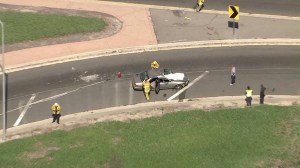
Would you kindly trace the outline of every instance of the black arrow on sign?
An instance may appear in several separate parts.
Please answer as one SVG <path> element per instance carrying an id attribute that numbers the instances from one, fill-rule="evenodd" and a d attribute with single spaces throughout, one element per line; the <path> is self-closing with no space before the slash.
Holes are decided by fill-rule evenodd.
<path id="1" fill-rule="evenodd" d="M 230 6 L 231 10 L 232 8 L 233 13 L 230 17 L 230 18 L 234 18 L 238 15 L 238 11 L 236 10 L 234 6 Z"/>

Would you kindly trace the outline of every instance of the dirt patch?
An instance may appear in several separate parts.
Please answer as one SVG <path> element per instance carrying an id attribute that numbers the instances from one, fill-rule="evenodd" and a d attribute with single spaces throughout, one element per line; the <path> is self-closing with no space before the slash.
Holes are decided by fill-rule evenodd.
<path id="1" fill-rule="evenodd" d="M 254 165 L 256 166 L 254 167 L 260 168 L 264 167 L 264 161 L 260 160 L 256 161 L 255 161 Z"/>
<path id="2" fill-rule="evenodd" d="M 298 132 L 298 126 L 300 122 L 300 118 L 296 115 L 294 113 L 291 117 L 290 115 L 290 119 L 286 121 L 280 123 L 280 128 L 277 133 L 277 135 L 282 135 L 286 137 L 290 140 L 288 144 L 283 150 L 286 151 L 287 155 L 289 156 L 287 160 L 284 160 L 280 162 L 279 163 L 278 159 L 273 162 L 273 163 L 275 166 L 276 167 L 295 167 L 299 166 L 299 146 L 298 141 L 299 137 Z"/>
<path id="3" fill-rule="evenodd" d="M 12 44 L 7 44 L 5 47 L 6 52 L 8 52 L 22 49 L 43 46 L 50 45 L 67 43 L 74 42 L 86 41 L 104 38 L 111 36 L 119 32 L 122 28 L 122 22 L 116 18 L 110 15 L 104 13 L 91 11 L 76 10 L 66 9 L 62 9 L 43 7 L 18 6 L 14 5 L 0 4 L 0 11 L 9 11 L 28 12 L 44 14 L 61 14 L 69 16 L 95 17 L 103 19 L 107 25 L 101 32 L 83 33 L 68 35 L 56 37 L 24 42 Z"/>
<path id="4" fill-rule="evenodd" d="M 76 143 L 69 145 L 70 150 L 71 149 L 74 148 L 78 148 L 83 146 L 83 144 L 76 142 L 78 143 Z"/>
<path id="5" fill-rule="evenodd" d="M 277 159 L 273 161 L 271 166 L 269 167 L 274 168 L 281 168 L 283 164 L 282 160 L 278 159 Z"/>
<path id="6" fill-rule="evenodd" d="M 31 152 L 25 152 L 24 155 L 24 159 L 30 159 L 28 160 L 37 159 L 43 158 L 47 156 L 49 152 L 54 151 L 56 151 L 60 149 L 57 147 L 48 147 L 41 143 L 42 142 L 37 142 L 39 143 L 35 144 L 33 148 L 38 150 L 36 150 Z M 50 158 L 49 158 L 50 160 L 52 159 Z"/>
<path id="7" fill-rule="evenodd" d="M 121 141 L 122 141 L 120 137 L 114 137 L 112 140 L 113 145 L 115 146 L 121 143 Z"/>

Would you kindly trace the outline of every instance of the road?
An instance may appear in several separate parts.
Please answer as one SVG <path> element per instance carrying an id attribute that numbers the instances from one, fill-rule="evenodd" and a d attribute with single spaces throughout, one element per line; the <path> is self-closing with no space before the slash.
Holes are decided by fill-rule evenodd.
<path id="1" fill-rule="evenodd" d="M 254 89 L 254 94 L 258 94 L 261 83 L 267 86 L 267 95 L 299 95 L 300 89 L 299 73 L 300 75 L 299 46 L 249 46 L 247 47 L 210 48 L 187 49 L 164 51 L 148 52 L 107 57 L 90 59 L 53 65 L 11 73 L 8 76 L 8 127 L 12 127 L 17 120 L 22 124 L 37 121 L 51 117 L 51 105 L 55 102 L 61 103 L 63 115 L 103 108 L 146 102 L 142 92 L 133 91 L 131 87 L 131 75 L 143 71 L 154 59 L 159 61 L 163 68 L 169 68 L 179 72 L 185 72 L 191 81 L 206 71 L 210 71 L 208 75 L 203 78 L 176 99 L 189 99 L 201 97 L 243 95 L 247 84 Z M 187 12 L 176 10 L 171 11 L 152 8 L 150 13 L 158 43 L 169 43 L 189 41 L 236 39 L 293 38 L 299 39 L 299 21 L 285 19 L 263 18 L 246 16 L 240 17 L 239 24 L 240 28 L 235 31 L 235 35 L 231 34 L 233 30 L 227 27 L 228 16 L 223 14 Z M 277 0 L 248 0 L 228 1 L 206 0 L 205 10 L 218 10 L 227 11 L 228 4 L 240 6 L 240 12 L 292 16 L 299 17 L 300 1 L 296 0 L 281 1 Z M 155 5 L 185 7 L 190 8 L 195 4 L 191 1 L 175 0 L 167 0 L 163 1 L 155 0 L 148 1 L 144 0 L 123 0 L 123 2 L 139 3 Z M 158 95 L 151 93 L 151 101 L 161 101 L 166 100 L 178 91 L 176 90 L 161 91 Z M 230 68 L 233 63 L 237 69 L 237 84 L 230 86 Z M 119 70 L 123 74 L 122 78 L 118 79 L 116 74 Z M 20 114 L 24 115 L 23 119 L 19 119 Z"/>
<path id="2" fill-rule="evenodd" d="M 225 1 L 215 0 L 206 0 L 205 2 L 205 6 L 204 10 L 215 10 L 228 11 L 228 5 L 235 5 L 240 7 L 240 12 L 248 13 L 269 14 L 274 15 L 295 16 L 300 16 L 300 10 L 299 12 L 300 5 L 300 1 L 296 0 L 283 0 L 285 1 L 279 0 L 229 0 Z M 105 0 L 108 1 L 121 2 L 130 3 L 143 4 L 152 5 L 167 6 L 171 6 L 185 8 L 191 8 L 195 5 L 196 1 L 197 0 L 162 0 L 164 1 L 158 0 Z"/>
<path id="3" fill-rule="evenodd" d="M 267 88 L 267 94 L 282 95 L 298 95 L 300 90 L 300 82 L 299 77 L 300 73 L 299 50 L 298 46 L 250 46 L 246 47 L 214 48 L 187 49 L 164 51 L 148 52 L 90 59 L 60 64 L 10 73 L 8 77 L 8 127 L 12 126 L 24 109 L 28 108 L 20 123 L 21 124 L 27 123 L 49 118 L 51 114 L 50 106 L 55 102 L 61 103 L 63 115 L 96 109 L 146 102 L 142 92 L 133 91 L 131 87 L 131 75 L 138 72 L 145 70 L 145 67 L 149 67 L 152 60 L 158 60 L 162 67 L 169 68 L 179 72 L 185 72 L 191 81 L 200 75 L 205 71 L 211 72 L 194 85 L 188 89 L 186 93 L 180 95 L 179 99 L 190 99 L 200 97 L 242 95 L 247 85 L 251 86 L 254 90 L 254 94 L 258 94 L 259 90 L 260 84 L 264 84 Z M 165 100 L 177 92 L 177 90 L 169 90 L 167 91 L 161 91 L 158 95 L 151 93 L 151 101 L 160 101 Z M 230 67 L 233 63 L 237 69 L 237 84 L 233 86 L 229 86 L 230 78 Z M 119 70 L 124 75 L 119 79 L 116 75 Z M 26 107 L 31 98 L 33 104 Z"/>

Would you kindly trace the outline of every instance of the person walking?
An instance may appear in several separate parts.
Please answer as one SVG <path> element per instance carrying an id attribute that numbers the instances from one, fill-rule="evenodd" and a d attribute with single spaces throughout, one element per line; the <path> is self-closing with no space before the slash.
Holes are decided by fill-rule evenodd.
<path id="1" fill-rule="evenodd" d="M 59 122 L 61 114 L 60 113 L 61 107 L 58 103 L 54 103 L 51 108 L 53 113 L 52 115 L 53 119 L 52 123 L 54 123 L 56 120 L 59 125 Z"/>
<path id="2" fill-rule="evenodd" d="M 264 104 L 265 90 L 267 89 L 262 85 L 264 84 L 261 84 L 260 95 L 260 104 Z"/>
<path id="3" fill-rule="evenodd" d="M 236 76 L 236 69 L 234 65 L 232 65 L 231 72 L 231 81 L 230 85 L 231 85 L 235 84 Z"/>
<path id="4" fill-rule="evenodd" d="M 151 100 L 150 99 L 149 94 L 150 96 L 150 91 L 151 85 L 149 79 L 145 79 L 142 84 L 143 84 L 143 88 L 145 96 L 147 101 Z"/>
<path id="5" fill-rule="evenodd" d="M 196 12 L 199 12 L 203 9 L 204 5 L 204 0 L 197 0 L 196 8 Z"/>
<path id="6" fill-rule="evenodd" d="M 250 89 L 250 86 L 247 86 L 247 89 L 245 93 L 246 95 L 245 101 L 246 101 L 247 106 L 251 106 L 252 98 L 253 90 Z"/>
<path id="7" fill-rule="evenodd" d="M 159 65 L 157 61 L 155 59 L 151 64 L 151 68 L 154 69 L 158 69 L 159 67 Z"/>

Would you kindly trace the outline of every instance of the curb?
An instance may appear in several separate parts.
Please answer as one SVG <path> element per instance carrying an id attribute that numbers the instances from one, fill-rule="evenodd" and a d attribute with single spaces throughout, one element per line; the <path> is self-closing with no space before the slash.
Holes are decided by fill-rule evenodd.
<path id="1" fill-rule="evenodd" d="M 210 111 L 215 109 L 226 108 L 245 108 L 245 102 L 244 100 L 245 96 L 223 96 L 221 97 L 213 97 L 190 99 L 186 99 L 182 102 L 178 102 L 178 100 L 142 103 L 131 105 L 108 108 L 83 112 L 62 116 L 60 125 L 53 124 L 51 123 L 52 119 L 51 118 L 31 123 L 21 125 L 16 127 L 8 128 L 6 136 L 7 137 L 6 141 L 28 137 L 53 131 L 58 130 L 68 130 L 79 127 L 85 126 L 99 122 L 116 121 L 124 121 L 147 118 L 150 117 L 158 117 L 168 113 L 171 113 L 181 111 L 199 109 Z M 265 104 L 270 105 L 278 105 L 283 106 L 300 105 L 300 95 L 295 96 L 287 95 L 269 95 L 265 97 Z M 253 95 L 253 106 L 259 105 L 259 95 Z M 2 136 L 2 132 L 1 130 L 0 136 Z M 4 142 L 0 139 L 0 143 Z"/>
<path id="2" fill-rule="evenodd" d="M 71 55 L 42 60 L 25 64 L 20 64 L 12 66 L 6 68 L 6 72 L 9 73 L 27 69 L 62 63 L 80 60 L 95 58 L 107 56 L 111 56 L 125 54 L 136 53 L 157 51 L 178 49 L 197 48 L 223 47 L 249 46 L 275 45 L 289 45 L 287 46 L 296 45 L 300 46 L 300 39 L 293 39 L 277 38 L 275 39 L 245 39 L 223 40 L 196 41 L 189 42 L 169 43 L 153 45 L 140 46 L 136 47 L 120 48 L 104 50 L 89 52 Z"/>

